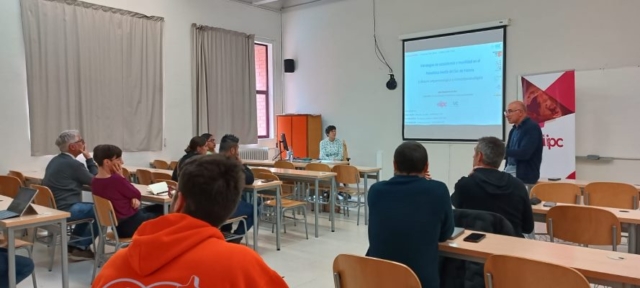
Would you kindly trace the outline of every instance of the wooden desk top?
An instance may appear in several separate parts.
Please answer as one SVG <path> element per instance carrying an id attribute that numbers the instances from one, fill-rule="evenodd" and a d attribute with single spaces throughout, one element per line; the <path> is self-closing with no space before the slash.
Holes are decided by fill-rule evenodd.
<path id="1" fill-rule="evenodd" d="M 21 171 L 21 172 L 24 176 L 26 180 L 35 181 L 42 181 L 42 180 L 44 177 L 45 172 L 43 171 L 38 171 L 32 170 L 34 171 Z"/>
<path id="2" fill-rule="evenodd" d="M 299 168 L 304 168 L 310 163 L 316 163 L 325 164 L 332 168 L 333 166 L 338 165 L 347 165 L 350 163 L 347 161 L 331 161 L 309 162 L 300 162 L 292 161 L 294 167 Z M 264 160 L 243 160 L 243 163 L 250 166 L 267 167 L 273 167 L 275 162 L 276 161 Z M 382 170 L 382 168 L 376 167 L 369 167 L 350 165 L 357 168 L 359 172 L 364 173 L 374 173 Z"/>
<path id="3" fill-rule="evenodd" d="M 264 180 L 262 180 L 258 179 L 257 181 L 256 179 L 252 185 L 246 185 L 245 188 L 248 189 L 253 189 L 260 190 L 272 188 L 275 188 L 283 184 L 282 183 L 281 181 L 264 182 Z"/>
<path id="4" fill-rule="evenodd" d="M 132 183 L 133 186 L 140 192 L 141 196 L 141 200 L 145 202 L 160 203 L 169 203 L 172 201 L 167 194 L 161 195 L 155 195 L 151 194 L 149 190 L 147 185 L 144 185 Z"/>
<path id="5" fill-rule="evenodd" d="M 125 168 L 131 172 L 129 173 L 134 173 L 139 169 L 152 171 L 151 172 L 165 173 L 166 174 L 172 175 L 173 171 L 171 170 L 161 169 L 157 169 L 148 167 L 130 166 L 122 166 Z"/>
<path id="6" fill-rule="evenodd" d="M 274 174 L 278 176 L 283 176 L 300 177 L 314 179 L 325 179 L 335 177 L 338 173 L 330 172 L 325 172 L 311 171 L 292 169 L 273 168 L 257 167 L 269 170 Z M 256 167 L 250 167 L 255 169 Z"/>
<path id="7" fill-rule="evenodd" d="M 8 219 L 0 220 L 0 227 L 5 228 L 33 224 L 41 222 L 52 221 L 58 220 L 70 217 L 70 213 L 68 212 L 53 209 L 42 206 L 31 204 L 38 213 L 38 215 L 31 215 Z M 0 210 L 6 210 L 12 201 L 12 198 L 0 195 Z"/>
<path id="8" fill-rule="evenodd" d="M 485 259 L 492 255 L 498 254 L 522 257 L 543 261 L 574 268 L 587 277 L 592 278 L 636 285 L 640 285 L 640 273 L 638 269 L 638 263 L 640 263 L 640 255 L 631 254 L 546 242 L 479 232 L 487 235 L 480 243 L 463 242 L 464 238 L 474 231 L 467 231 L 454 240 L 439 244 L 440 251 L 461 255 Z M 615 256 L 623 258 L 623 260 L 613 260 L 607 256 Z"/>
<path id="9" fill-rule="evenodd" d="M 557 181 L 551 181 L 545 178 L 543 178 L 538 181 L 538 183 L 567 183 L 574 184 L 580 187 L 580 188 L 584 188 L 587 184 L 594 182 L 612 182 L 610 181 L 592 181 L 576 179 L 564 179 Z M 626 183 L 632 185 L 637 189 L 640 191 L 640 185 L 630 183 Z"/>
<path id="10" fill-rule="evenodd" d="M 613 208 L 594 206 L 579 205 L 569 204 L 557 203 L 557 206 L 578 206 L 591 207 L 606 210 L 611 212 L 618 218 L 621 223 L 640 224 L 640 210 L 630 210 Z M 550 207 L 543 207 L 544 201 L 542 203 L 532 206 L 533 213 L 538 214 L 544 214 L 546 215 Z M 627 212 L 620 212 L 625 211 Z"/>

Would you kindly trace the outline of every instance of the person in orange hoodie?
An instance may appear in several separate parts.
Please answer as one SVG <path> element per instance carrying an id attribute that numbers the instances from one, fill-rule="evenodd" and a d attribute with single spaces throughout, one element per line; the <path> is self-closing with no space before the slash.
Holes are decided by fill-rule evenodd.
<path id="1" fill-rule="evenodd" d="M 166 288 L 170 287 L 201 288 L 215 287 L 254 288 L 264 287 L 273 288 L 288 287 L 283 278 L 270 268 L 257 253 L 245 246 L 225 242 L 223 235 L 218 228 L 231 214 L 237 206 L 244 184 L 242 165 L 235 160 L 221 155 L 195 156 L 183 164 L 180 175 L 178 189 L 172 196 L 172 205 L 173 213 L 143 223 L 134 234 L 131 246 L 120 250 L 108 260 L 94 281 L 92 287 L 101 288 L 144 288 L 149 287 Z"/>

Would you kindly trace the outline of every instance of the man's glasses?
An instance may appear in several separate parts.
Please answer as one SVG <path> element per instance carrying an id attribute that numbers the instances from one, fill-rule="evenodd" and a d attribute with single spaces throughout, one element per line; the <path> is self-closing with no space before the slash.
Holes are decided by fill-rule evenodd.
<path id="1" fill-rule="evenodd" d="M 511 110 L 512 109 L 504 111 L 505 116 L 506 115 L 514 113 L 520 111 L 522 111 L 522 109 L 517 109 Z"/>
<path id="2" fill-rule="evenodd" d="M 77 141 L 71 144 L 85 144 L 85 140 L 83 139 L 81 139 Z"/>

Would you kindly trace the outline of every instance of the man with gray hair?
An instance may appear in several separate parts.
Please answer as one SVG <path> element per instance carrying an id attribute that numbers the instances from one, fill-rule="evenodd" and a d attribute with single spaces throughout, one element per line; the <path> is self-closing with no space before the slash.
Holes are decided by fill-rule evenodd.
<path id="1" fill-rule="evenodd" d="M 469 176 L 461 178 L 455 185 L 451 200 L 454 207 L 461 209 L 479 210 L 496 213 L 506 218 L 512 225 L 517 235 L 528 234 L 532 232 L 534 228 L 533 214 L 527 190 L 523 182 L 509 173 L 500 171 L 499 168 L 505 155 L 505 145 L 500 139 L 493 137 L 484 137 L 479 139 L 473 158 L 473 170 Z"/>
<path id="2" fill-rule="evenodd" d="M 94 219 L 93 228 L 94 237 L 98 235 L 98 226 L 93 207 L 93 203 L 82 202 L 82 191 L 84 185 L 90 185 L 94 176 L 98 173 L 98 168 L 91 156 L 86 150 L 85 143 L 78 130 L 68 130 L 62 132 L 54 143 L 59 147 L 61 153 L 54 157 L 47 165 L 44 178 L 42 184 L 51 189 L 55 199 L 57 209 L 70 212 L 71 216 L 66 220 L 73 221 L 90 218 Z M 86 223 L 75 225 L 72 234 L 75 238 L 84 238 L 84 239 L 76 241 L 69 245 L 69 258 L 73 260 L 91 259 L 95 256 L 89 248 L 94 239 L 91 239 L 91 231 Z M 81 162 L 75 159 L 82 153 L 86 161 L 86 168 Z"/>

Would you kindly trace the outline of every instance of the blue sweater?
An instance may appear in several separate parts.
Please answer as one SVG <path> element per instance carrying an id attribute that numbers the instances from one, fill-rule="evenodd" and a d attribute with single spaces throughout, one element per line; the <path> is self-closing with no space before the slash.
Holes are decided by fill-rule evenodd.
<path id="1" fill-rule="evenodd" d="M 540 168 L 542 159 L 543 141 L 542 132 L 540 126 L 534 121 L 527 117 L 517 126 L 513 126 L 509 133 L 505 158 L 507 159 L 507 163 L 511 163 L 515 162 L 516 168 L 516 177 L 526 184 L 536 184 L 540 177 Z"/>
<path id="2" fill-rule="evenodd" d="M 453 232 L 454 226 L 451 202 L 448 189 L 444 183 L 417 176 L 407 176 L 401 175 L 372 185 L 369 191 L 368 201 L 370 208 L 370 220 L 368 233 L 370 245 L 366 256 L 394 261 L 404 264 L 411 268 L 418 277 L 423 288 L 439 288 L 438 257 L 438 243 L 446 241 Z"/>

